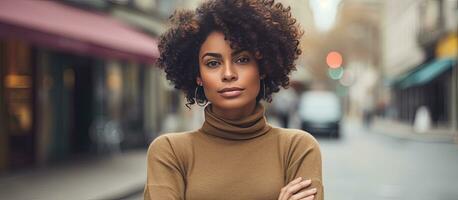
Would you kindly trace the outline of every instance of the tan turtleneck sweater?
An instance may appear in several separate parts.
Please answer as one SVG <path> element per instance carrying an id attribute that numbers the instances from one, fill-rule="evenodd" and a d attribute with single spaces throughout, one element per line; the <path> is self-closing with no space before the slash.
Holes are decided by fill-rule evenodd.
<path id="1" fill-rule="evenodd" d="M 211 110 L 211 104 L 205 108 L 205 121 L 201 129 L 194 131 L 161 135 L 152 142 L 148 150 L 147 159 L 147 180 L 144 192 L 144 199 L 149 200 L 273 200 L 278 199 L 281 188 L 291 181 L 298 177 L 312 179 L 312 186 L 307 189 L 318 188 L 315 200 L 323 200 L 323 193 L 321 159 L 321 155 L 318 143 L 310 134 L 300 130 L 277 128 L 267 124 L 264 114 L 264 107 L 259 103 L 253 114 L 241 120 L 235 121 L 228 120 L 214 114 Z"/>

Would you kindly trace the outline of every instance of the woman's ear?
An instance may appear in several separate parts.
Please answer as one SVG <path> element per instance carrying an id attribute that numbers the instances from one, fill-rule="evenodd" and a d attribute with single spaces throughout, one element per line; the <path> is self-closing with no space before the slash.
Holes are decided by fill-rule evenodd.
<path id="1" fill-rule="evenodd" d="M 202 81 L 201 77 L 197 77 L 196 80 L 197 85 L 202 86 L 203 85 L 203 81 Z"/>

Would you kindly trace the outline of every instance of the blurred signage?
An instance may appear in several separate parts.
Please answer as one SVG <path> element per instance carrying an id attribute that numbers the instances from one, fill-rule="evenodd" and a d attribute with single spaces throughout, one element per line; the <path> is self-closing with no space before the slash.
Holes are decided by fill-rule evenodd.
<path id="1" fill-rule="evenodd" d="M 453 57 L 457 55 L 458 55 L 458 38 L 456 34 L 457 33 L 450 33 L 445 37 L 441 39 L 438 43 L 436 50 L 436 57 L 440 58 L 449 57 Z"/>
<path id="2" fill-rule="evenodd" d="M 32 83 L 31 82 L 31 77 L 27 75 L 8 75 L 5 77 L 5 81 L 4 81 L 6 88 L 17 89 L 23 89 L 30 88 Z"/>

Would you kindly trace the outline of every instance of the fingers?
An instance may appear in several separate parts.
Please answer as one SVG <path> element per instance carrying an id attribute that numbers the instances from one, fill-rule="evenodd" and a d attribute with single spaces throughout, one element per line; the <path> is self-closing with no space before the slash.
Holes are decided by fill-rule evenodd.
<path id="1" fill-rule="evenodd" d="M 289 183 L 288 183 L 286 187 L 289 187 L 301 182 L 303 179 L 302 177 L 299 177 L 295 179 Z"/>
<path id="2" fill-rule="evenodd" d="M 315 193 L 316 195 L 317 190 L 318 189 L 314 188 L 312 189 L 311 189 L 297 193 L 298 194 L 295 194 L 288 199 L 290 200 L 313 200 L 314 198 Z"/>
<path id="3" fill-rule="evenodd" d="M 287 200 L 294 195 L 298 195 L 293 197 L 295 198 L 293 199 L 301 199 L 309 196 L 316 193 L 316 189 L 307 190 L 296 194 L 298 192 L 302 189 L 307 187 L 311 185 L 311 180 L 302 180 L 302 178 L 297 178 L 281 189 L 281 194 L 280 192 L 279 200 Z"/>
<path id="4" fill-rule="evenodd" d="M 313 195 L 302 199 L 299 200 L 313 200 L 315 196 Z"/>
<path id="5" fill-rule="evenodd" d="M 284 200 L 285 199 L 286 191 L 288 188 L 292 186 L 301 182 L 303 178 L 301 177 L 299 177 L 290 182 L 284 187 L 282 188 L 278 199 L 280 200 Z M 288 198 L 287 196 L 286 199 Z"/>
<path id="6" fill-rule="evenodd" d="M 289 196 L 290 196 L 296 193 L 303 188 L 304 188 L 310 185 L 311 184 L 311 180 L 305 180 L 303 181 L 302 181 L 294 185 L 289 187 L 286 191 Z"/>

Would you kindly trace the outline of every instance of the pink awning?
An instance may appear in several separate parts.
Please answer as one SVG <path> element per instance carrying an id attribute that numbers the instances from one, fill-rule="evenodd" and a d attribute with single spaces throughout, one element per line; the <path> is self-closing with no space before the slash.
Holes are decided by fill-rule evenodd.
<path id="1" fill-rule="evenodd" d="M 49 47 L 62 49 L 86 55 L 92 55 L 104 57 L 124 59 L 147 63 L 153 63 L 159 54 L 156 40 L 145 34 L 102 13 L 98 13 L 86 11 L 68 6 L 52 1 L 26 0 L 0 0 L 0 37 L 13 37 L 25 39 L 37 44 Z"/>

